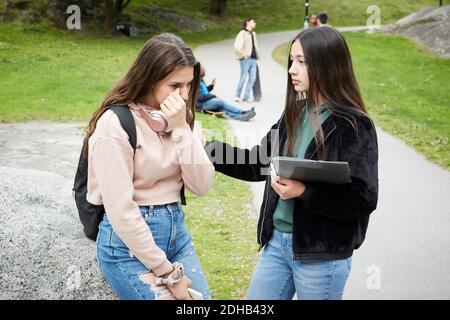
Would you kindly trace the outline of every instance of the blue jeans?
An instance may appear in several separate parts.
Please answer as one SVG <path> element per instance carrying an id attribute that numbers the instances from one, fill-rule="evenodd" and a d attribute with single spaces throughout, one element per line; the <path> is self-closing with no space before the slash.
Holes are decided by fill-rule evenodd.
<path id="1" fill-rule="evenodd" d="M 242 59 L 238 61 L 240 61 L 240 77 L 237 88 L 236 93 L 236 97 L 240 97 L 248 73 L 249 77 L 246 86 L 244 94 L 243 100 L 249 100 L 252 89 L 256 79 L 256 75 L 257 67 L 256 60 L 251 58 L 246 59 Z"/>
<path id="2" fill-rule="evenodd" d="M 210 298 L 207 282 L 192 242 L 192 236 L 186 229 L 183 210 L 177 202 L 165 205 L 141 206 L 140 211 L 151 231 L 156 244 L 164 251 L 171 262 L 179 261 L 183 264 L 186 276 L 192 280 L 192 288 L 204 294 L 205 300 Z M 143 300 L 153 300 L 157 297 L 149 284 L 145 283 L 140 279 L 141 275 L 150 272 L 130 251 L 114 231 L 105 213 L 104 217 L 99 226 L 99 233 L 97 237 L 97 258 L 101 271 L 109 284 L 120 299 Z"/>
<path id="3" fill-rule="evenodd" d="M 199 108 L 203 111 L 205 111 L 212 110 L 221 112 L 221 111 L 225 112 L 225 114 L 231 118 L 238 120 L 240 120 L 245 112 L 241 109 L 229 103 L 222 99 L 218 98 L 213 98 L 201 103 L 198 103 Z"/>
<path id="4" fill-rule="evenodd" d="M 270 300 L 291 300 L 296 292 L 298 299 L 305 300 L 341 300 L 343 295 L 345 284 L 351 269 L 351 258 L 339 260 L 293 260 L 292 255 L 292 234 L 279 232 L 275 228 L 272 238 L 265 246 L 254 273 L 247 294 L 247 298 L 251 300 L 255 299 Z"/>

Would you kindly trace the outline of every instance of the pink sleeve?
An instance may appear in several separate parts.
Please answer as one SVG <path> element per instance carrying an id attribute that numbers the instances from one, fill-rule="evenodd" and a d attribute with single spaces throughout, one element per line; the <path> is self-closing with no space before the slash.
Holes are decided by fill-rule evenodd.
<path id="1" fill-rule="evenodd" d="M 198 123 L 195 124 L 193 132 L 189 127 L 179 128 L 175 129 L 172 133 L 172 141 L 174 141 L 178 159 L 177 159 L 182 171 L 182 179 L 187 188 L 197 195 L 201 195 L 205 194 L 210 190 L 214 176 L 214 167 L 204 149 L 206 141 L 203 136 L 201 129 L 197 127 Z"/>

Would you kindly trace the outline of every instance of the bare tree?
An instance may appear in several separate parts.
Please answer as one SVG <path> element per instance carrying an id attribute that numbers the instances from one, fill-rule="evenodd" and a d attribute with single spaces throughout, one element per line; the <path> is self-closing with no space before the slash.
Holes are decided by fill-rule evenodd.
<path id="1" fill-rule="evenodd" d="M 116 28 L 117 21 L 125 7 L 127 7 L 131 0 L 125 0 L 127 1 L 119 0 L 105 0 L 105 23 L 106 33 L 109 35 L 114 35 Z"/>
<path id="2" fill-rule="evenodd" d="M 210 12 L 215 15 L 221 16 L 225 16 L 226 14 L 226 6 L 227 0 L 211 0 L 211 8 Z"/>

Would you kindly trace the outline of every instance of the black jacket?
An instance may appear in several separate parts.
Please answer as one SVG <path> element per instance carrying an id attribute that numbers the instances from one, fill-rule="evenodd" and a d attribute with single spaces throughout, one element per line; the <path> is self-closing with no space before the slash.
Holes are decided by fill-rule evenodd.
<path id="1" fill-rule="evenodd" d="M 354 113 L 352 122 L 333 113 L 325 121 L 322 125 L 325 136 L 321 160 L 330 161 L 348 161 L 352 182 L 340 185 L 318 182 L 306 184 L 305 192 L 295 200 L 293 227 L 293 259 L 342 259 L 350 257 L 355 249 L 359 248 L 364 241 L 370 214 L 376 209 L 378 196 L 378 149 L 376 132 L 373 122 L 364 115 Z M 286 125 L 283 116 L 262 140 L 260 144 L 250 149 L 242 149 L 217 141 L 209 142 L 205 148 L 217 171 L 232 177 L 248 181 L 266 181 L 264 195 L 258 225 L 258 241 L 261 249 L 272 236 L 273 228 L 273 215 L 280 196 L 270 186 L 270 175 L 268 169 L 271 157 L 281 155 L 286 139 Z M 317 159 L 317 147 L 314 139 L 308 147 L 305 154 L 305 159 Z"/>

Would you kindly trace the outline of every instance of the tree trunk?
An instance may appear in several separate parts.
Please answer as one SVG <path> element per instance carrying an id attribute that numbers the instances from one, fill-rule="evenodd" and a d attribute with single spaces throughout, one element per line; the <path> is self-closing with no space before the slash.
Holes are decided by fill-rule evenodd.
<path id="1" fill-rule="evenodd" d="M 106 34 L 112 36 L 116 33 L 116 25 L 122 12 L 128 5 L 131 1 L 132 0 L 127 0 L 124 4 L 124 0 L 105 0 L 105 24 Z"/>
<path id="2" fill-rule="evenodd" d="M 226 6 L 227 0 L 211 0 L 211 8 L 210 12 L 215 15 L 220 16 L 225 16 L 226 14 Z"/>
<path id="3" fill-rule="evenodd" d="M 114 35 L 115 31 L 115 18 L 114 5 L 113 0 L 106 0 L 105 3 L 105 30 L 107 35 L 112 36 Z"/>

